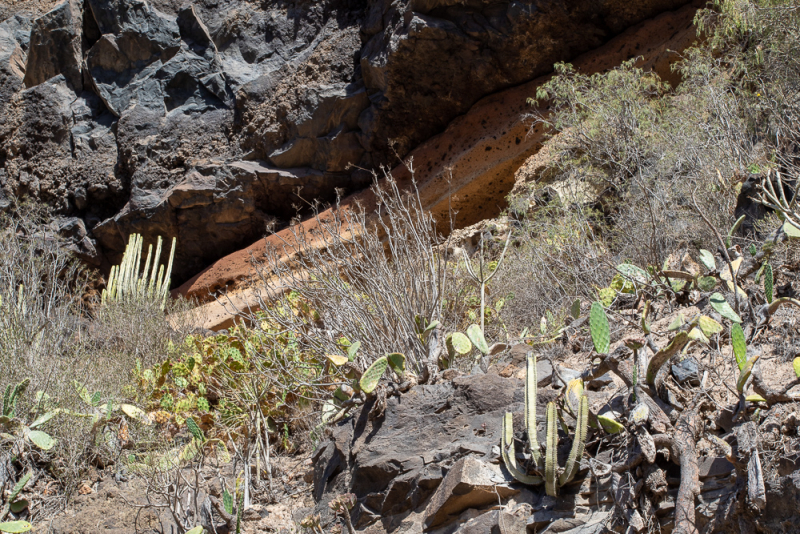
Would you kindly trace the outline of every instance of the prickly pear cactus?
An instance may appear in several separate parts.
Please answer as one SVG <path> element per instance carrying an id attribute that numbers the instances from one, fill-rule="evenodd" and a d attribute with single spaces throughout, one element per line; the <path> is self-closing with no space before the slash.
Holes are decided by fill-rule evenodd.
<path id="1" fill-rule="evenodd" d="M 719 314 L 735 323 L 741 323 L 742 320 L 731 307 L 721 293 L 714 293 L 709 297 L 709 301 L 713 309 L 715 309 Z"/>
<path id="2" fill-rule="evenodd" d="M 389 367 L 402 379 L 405 373 L 406 369 L 406 359 L 404 355 L 400 353 L 391 353 L 386 356 L 388 363 Z"/>
<path id="3" fill-rule="evenodd" d="M 364 372 L 359 382 L 359 386 L 363 392 L 369 395 L 375 390 L 379 383 L 380 379 L 388 367 L 388 361 L 386 357 L 381 357 L 371 364 L 369 368 Z"/>
<path id="4" fill-rule="evenodd" d="M 472 344 L 467 336 L 459 332 L 450 333 L 446 338 L 445 343 L 451 362 L 455 360 L 456 356 L 468 354 L 472 349 Z"/>
<path id="5" fill-rule="evenodd" d="M 472 343 L 482 354 L 487 355 L 489 351 L 488 345 L 486 341 L 483 333 L 477 323 L 469 326 L 467 330 L 467 334 Z"/>
<path id="6" fill-rule="evenodd" d="M 731 328 L 731 341 L 735 358 L 740 371 L 742 371 L 747 362 L 746 353 L 746 340 L 741 325 L 737 323 L 734 323 Z"/>
<path id="7" fill-rule="evenodd" d="M 766 263 L 764 271 L 764 286 L 765 296 L 768 303 L 772 303 L 773 299 L 773 284 L 774 286 L 773 271 L 770 263 Z"/>
<path id="8" fill-rule="evenodd" d="M 187 427 L 190 433 L 195 440 L 202 442 L 204 441 L 204 436 L 202 431 L 192 417 L 186 417 L 186 423 Z"/>
<path id="9" fill-rule="evenodd" d="M 603 306 L 598 302 L 593 302 L 590 313 L 590 329 L 591 335 L 595 349 L 599 354 L 607 354 L 610 347 L 610 332 L 608 320 Z"/>

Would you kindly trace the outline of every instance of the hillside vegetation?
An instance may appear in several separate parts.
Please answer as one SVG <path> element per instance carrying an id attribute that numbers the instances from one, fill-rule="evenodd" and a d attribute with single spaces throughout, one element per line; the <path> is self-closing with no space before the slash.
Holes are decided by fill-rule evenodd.
<path id="1" fill-rule="evenodd" d="M 374 179 L 379 218 L 359 210 L 335 210 L 309 235 L 297 224 L 283 246 L 256 260 L 262 298 L 259 312 L 241 311 L 239 324 L 222 332 L 195 330 L 190 301 L 163 299 L 156 265 L 163 265 L 169 279 L 170 252 L 133 249 L 124 257 L 136 279 L 116 278 L 129 292 L 112 292 L 101 275 L 79 264 L 40 209 L 18 200 L 2 217 L 0 252 L 0 532 L 23 532 L 60 514 L 77 496 L 98 490 L 92 476 L 136 481 L 139 500 L 127 505 L 166 516 L 179 532 L 256 530 L 246 510 L 281 500 L 290 472 L 280 470 L 285 458 L 307 456 L 332 430 L 359 420 L 381 421 L 392 399 L 463 374 L 494 373 L 512 363 L 510 350 L 525 346 L 524 362 L 508 373 L 527 378 L 525 422 L 495 421 L 504 473 L 557 499 L 575 479 L 611 476 L 617 489 L 607 529 L 659 532 L 752 531 L 775 528 L 767 514 L 769 486 L 796 472 L 800 445 L 795 386 L 800 385 L 800 331 L 797 326 L 800 214 L 796 200 L 800 138 L 800 4 L 793 0 L 722 0 L 697 13 L 699 41 L 676 65 L 682 81 L 676 88 L 635 67 L 634 59 L 608 72 L 587 76 L 562 63 L 532 99 L 548 109 L 524 119 L 551 130 L 548 162 L 527 190 L 512 197 L 504 217 L 478 224 L 469 240 L 458 230 L 445 239 L 413 190 L 403 191 L 388 173 Z M 363 531 L 376 523 L 361 512 L 369 495 L 353 491 L 334 495 L 285 528 L 308 532 Z M 735 467 L 738 489 L 713 520 L 697 519 L 698 456 L 726 457 Z M 536 442 L 536 359 L 550 362 L 556 376 L 547 393 L 546 441 Z M 608 396 L 589 402 L 588 384 L 609 372 Z M 679 464 L 678 477 L 670 477 L 669 463 Z"/>

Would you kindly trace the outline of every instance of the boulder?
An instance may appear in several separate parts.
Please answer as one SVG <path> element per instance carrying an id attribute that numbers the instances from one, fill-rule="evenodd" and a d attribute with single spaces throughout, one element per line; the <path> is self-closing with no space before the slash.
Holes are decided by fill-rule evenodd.
<path id="1" fill-rule="evenodd" d="M 83 4 L 78 0 L 68 0 L 35 20 L 30 33 L 30 41 L 24 79 L 25 86 L 30 88 L 43 83 L 57 75 L 63 75 L 68 85 L 78 94 L 83 88 L 82 67 L 81 29 L 83 21 Z"/>
<path id="2" fill-rule="evenodd" d="M 425 512 L 425 517 L 424 521 L 427 528 L 436 527 L 459 515 L 463 511 L 472 508 L 479 508 L 492 503 L 496 503 L 520 491 L 510 487 L 515 482 L 512 477 L 503 475 L 500 469 L 475 458 L 468 456 L 457 461 L 449 471 L 431 498 Z M 491 523 L 481 522 L 489 527 L 485 532 L 491 531 Z"/>

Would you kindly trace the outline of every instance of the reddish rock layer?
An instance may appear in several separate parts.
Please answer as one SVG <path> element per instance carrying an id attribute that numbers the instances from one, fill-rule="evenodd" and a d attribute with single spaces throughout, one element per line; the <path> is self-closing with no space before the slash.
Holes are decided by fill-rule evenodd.
<path id="1" fill-rule="evenodd" d="M 549 76 L 483 98 L 464 115 L 453 121 L 444 132 L 422 144 L 410 154 L 423 203 L 442 224 L 442 231 L 449 231 L 449 208 L 455 209 L 457 227 L 463 227 L 497 215 L 506 205 L 506 196 L 515 185 L 515 174 L 529 157 L 537 153 L 545 139 L 544 132 L 537 128 L 531 131 L 523 116 L 531 111 L 525 102 Z M 573 63 L 580 72 L 593 73 L 608 70 L 631 58 L 642 56 L 639 67 L 652 70 L 673 83 L 678 81 L 670 66 L 680 58 L 676 52 L 687 48 L 697 37 L 692 22 L 698 4 L 663 14 L 629 29 L 603 46 L 576 59 Z M 289 232 L 283 230 L 280 236 L 271 236 L 219 260 L 177 289 L 175 293 L 205 300 L 211 300 L 211 293 L 226 289 L 239 310 L 256 305 L 252 259 L 263 255 L 265 248 L 289 237 Z M 218 302 L 211 301 L 204 305 L 201 311 L 205 328 L 223 328 L 231 323 L 232 315 Z M 341 205 L 344 210 L 359 202 L 369 210 L 375 201 L 372 192 L 367 190 L 346 198 Z M 412 174 L 403 166 L 399 166 L 392 171 L 400 184 L 408 184 Z M 302 224 L 309 230 L 317 224 L 311 219 Z M 321 215 L 330 217 L 330 210 Z"/>

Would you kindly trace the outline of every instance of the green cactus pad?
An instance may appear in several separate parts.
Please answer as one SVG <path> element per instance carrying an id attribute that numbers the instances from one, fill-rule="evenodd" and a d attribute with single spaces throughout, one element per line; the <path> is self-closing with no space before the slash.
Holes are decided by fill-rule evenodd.
<path id="1" fill-rule="evenodd" d="M 668 327 L 668 331 L 675 331 L 680 329 L 685 323 L 685 319 L 682 313 L 679 313 L 677 317 L 675 317 Z"/>
<path id="2" fill-rule="evenodd" d="M 187 428 L 194 439 L 201 442 L 205 441 L 205 439 L 202 431 L 192 417 L 187 417 L 186 422 Z"/>
<path id="3" fill-rule="evenodd" d="M 49 450 L 53 448 L 56 444 L 56 440 L 46 433 L 41 431 L 35 430 L 30 430 L 27 434 L 28 439 L 35 445 L 39 448 L 43 450 Z"/>
<path id="4" fill-rule="evenodd" d="M 770 263 L 766 263 L 764 271 L 764 286 L 765 296 L 768 303 L 772 303 L 773 299 L 773 284 L 774 286 L 773 271 Z"/>
<path id="5" fill-rule="evenodd" d="M 697 285 L 700 290 L 706 292 L 711 291 L 715 288 L 717 284 L 717 280 L 713 277 L 709 276 L 700 276 L 697 281 Z"/>
<path id="6" fill-rule="evenodd" d="M 10 522 L 6 522 L 0 523 L 0 532 L 4 533 L 13 534 L 23 533 L 28 532 L 32 529 L 32 525 L 26 521 L 12 521 Z"/>
<path id="7" fill-rule="evenodd" d="M 783 228 L 784 233 L 790 238 L 793 239 L 800 238 L 800 229 L 792 224 L 788 221 L 785 221 Z"/>
<path id="8" fill-rule="evenodd" d="M 472 349 L 472 344 L 467 336 L 459 332 L 450 333 L 446 338 L 445 343 L 452 362 L 457 355 L 467 355 Z"/>
<path id="9" fill-rule="evenodd" d="M 390 368 L 401 378 L 404 376 L 406 369 L 406 357 L 401 353 L 391 353 L 386 356 Z"/>
<path id="10" fill-rule="evenodd" d="M 740 373 L 746 364 L 747 360 L 746 353 L 746 340 L 741 325 L 737 323 L 734 323 L 731 328 L 731 340 L 733 351 Z"/>
<path id="11" fill-rule="evenodd" d="M 736 323 L 741 323 L 742 320 L 731 307 L 721 293 L 714 293 L 709 297 L 709 301 L 713 309 L 719 313 L 724 317 Z"/>
<path id="12" fill-rule="evenodd" d="M 766 402 L 766 398 L 765 400 L 761 395 L 757 394 L 750 394 L 752 395 L 748 395 L 745 399 L 747 402 L 751 402 L 755 403 L 760 402 Z"/>
<path id="13" fill-rule="evenodd" d="M 690 340 L 700 342 L 698 343 L 708 344 L 710 341 L 707 336 L 703 333 L 701 329 L 696 327 L 689 330 L 688 335 Z"/>
<path id="14" fill-rule="evenodd" d="M 489 351 L 489 348 L 483 333 L 478 325 L 474 324 L 469 326 L 467 330 L 467 334 L 472 343 L 482 354 L 487 355 Z"/>
<path id="15" fill-rule="evenodd" d="M 364 393 L 368 395 L 372 393 L 377 387 L 381 378 L 388 367 L 388 361 L 386 357 L 381 357 L 374 361 L 370 366 L 363 374 L 359 382 L 359 386 Z"/>
<path id="16" fill-rule="evenodd" d="M 715 334 L 722 332 L 723 328 L 721 324 L 709 317 L 705 316 L 701 316 L 698 320 L 698 326 L 702 331 L 705 336 L 710 337 Z"/>
<path id="17" fill-rule="evenodd" d="M 347 355 L 348 361 L 353 361 L 359 349 L 360 349 L 361 343 L 360 341 L 355 341 L 348 347 L 347 351 Z"/>
<path id="18" fill-rule="evenodd" d="M 577 319 L 580 317 L 581 307 L 581 303 L 580 299 L 576 299 L 572 304 L 571 307 L 570 312 L 573 319 Z"/>
<path id="19" fill-rule="evenodd" d="M 223 491 L 223 505 L 226 513 L 230 515 L 233 514 L 233 496 L 227 489 Z"/>
<path id="20" fill-rule="evenodd" d="M 8 501 L 14 501 L 24 488 L 30 480 L 32 476 L 32 472 L 28 471 L 17 483 L 13 488 L 9 494 Z"/>
<path id="21" fill-rule="evenodd" d="M 700 249 L 699 254 L 699 258 L 701 263 L 710 271 L 716 270 L 716 263 L 715 259 L 713 255 L 710 251 L 704 249 Z"/>
<path id="22" fill-rule="evenodd" d="M 597 301 L 592 304 L 590 315 L 590 329 L 591 335 L 595 349 L 599 354 L 607 354 L 610 347 L 610 332 L 608 320 L 603 306 Z"/>
<path id="23" fill-rule="evenodd" d="M 793 361 L 793 369 L 795 373 L 796 377 L 800 378 L 800 357 L 796 357 Z"/>
<path id="24" fill-rule="evenodd" d="M 597 420 L 600 424 L 606 433 L 611 434 L 616 434 L 621 432 L 624 428 L 624 426 L 615 420 L 606 416 L 598 415 Z"/>

